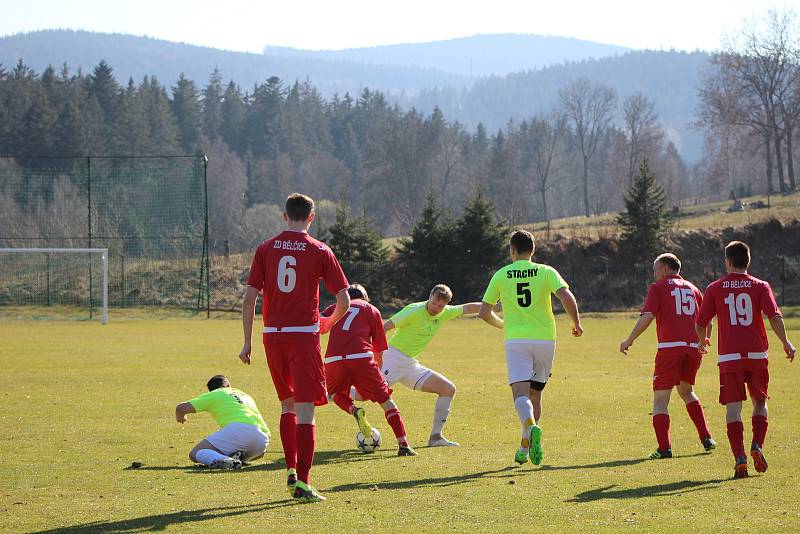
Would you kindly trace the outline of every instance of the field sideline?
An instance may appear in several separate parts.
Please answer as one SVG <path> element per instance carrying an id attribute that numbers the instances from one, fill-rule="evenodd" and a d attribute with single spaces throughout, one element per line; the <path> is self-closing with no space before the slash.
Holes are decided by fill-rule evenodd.
<path id="1" fill-rule="evenodd" d="M 395 397 L 405 418 L 416 458 L 395 458 L 394 440 L 377 404 L 366 404 L 369 419 L 384 435 L 384 448 L 371 456 L 354 452 L 355 422 L 332 404 L 318 410 L 318 449 L 312 481 L 329 500 L 317 505 L 296 505 L 287 499 L 277 420 L 278 406 L 259 345 L 253 367 L 238 363 L 241 327 L 238 320 L 167 319 L 159 320 L 114 320 L 110 322 L 12 320 L 0 322 L 0 363 L 4 371 L 0 474 L 0 530 L 7 532 L 203 532 L 264 531 L 345 532 L 510 531 L 607 532 L 630 531 L 663 532 L 799 532 L 800 362 L 789 364 L 771 333 L 770 427 L 765 450 L 770 462 L 769 472 L 739 481 L 731 480 L 733 462 L 726 440 L 723 407 L 717 403 L 717 371 L 713 356 L 705 359 L 696 385 L 719 449 L 706 455 L 676 394 L 671 405 L 674 460 L 645 461 L 656 445 L 650 423 L 652 358 L 655 341 L 654 326 L 635 344 L 628 358 L 618 353 L 618 345 L 633 324 L 633 314 L 593 315 L 585 319 L 585 337 L 572 340 L 564 317 L 559 317 L 559 342 L 553 376 L 546 390 L 543 419 L 545 456 L 543 466 L 514 467 L 513 458 L 520 429 L 506 383 L 500 332 L 475 319 L 459 319 L 444 326 L 421 360 L 451 378 L 459 388 L 445 435 L 463 444 L 459 449 L 425 448 L 435 397 L 398 387 Z M 208 414 L 194 415 L 184 428 L 173 421 L 173 405 L 202 392 L 207 378 L 220 371 L 255 398 L 274 434 L 266 459 L 238 472 L 211 472 L 191 467 L 186 455 L 190 447 L 215 428 Z M 800 317 L 795 313 L 787 322 L 793 342 L 800 342 Z M 140 470 L 128 469 L 134 460 L 145 464 Z M 744 435 L 750 439 L 749 412 Z"/>

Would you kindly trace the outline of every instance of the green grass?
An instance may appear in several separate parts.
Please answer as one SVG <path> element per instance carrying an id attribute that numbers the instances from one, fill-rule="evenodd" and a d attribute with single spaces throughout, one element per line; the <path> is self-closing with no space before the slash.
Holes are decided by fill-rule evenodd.
<path id="1" fill-rule="evenodd" d="M 391 432 L 376 405 L 367 404 L 368 418 L 383 432 L 385 448 L 370 456 L 354 452 L 355 422 L 331 404 L 318 411 L 318 453 L 312 481 L 330 500 L 318 505 L 296 505 L 287 500 L 277 423 L 278 405 L 261 352 L 250 368 L 238 362 L 241 326 L 238 320 L 112 320 L 106 327 L 94 322 L 17 320 L 0 322 L 0 360 L 4 377 L 0 469 L 0 523 L 4 532 L 139 532 L 143 531 L 196 532 L 272 531 L 331 532 L 478 532 L 616 532 L 627 529 L 644 532 L 730 532 L 734 531 L 797 532 L 800 528 L 800 506 L 797 499 L 800 414 L 800 361 L 790 365 L 782 358 L 773 335 L 770 427 L 766 448 L 770 464 L 769 472 L 739 481 L 731 480 L 733 462 L 726 442 L 723 408 L 716 403 L 717 379 L 714 358 L 706 358 L 696 385 L 720 448 L 705 455 L 685 410 L 672 400 L 673 461 L 643 461 L 655 446 L 649 415 L 654 329 L 649 330 L 626 357 L 617 353 L 618 344 L 633 324 L 629 314 L 587 316 L 585 337 L 569 339 L 564 318 L 559 318 L 560 337 L 554 372 L 545 394 L 543 466 L 513 467 L 513 456 L 519 437 L 519 426 L 507 385 L 500 333 L 477 320 L 459 319 L 445 326 L 423 356 L 423 362 L 453 379 L 459 389 L 445 434 L 463 445 L 457 449 L 425 449 L 434 398 L 399 386 L 395 394 L 419 457 L 397 459 Z M 201 392 L 209 375 L 226 372 L 235 384 L 255 397 L 275 435 L 265 460 L 239 472 L 211 472 L 191 467 L 185 453 L 215 427 L 207 414 L 195 415 L 184 428 L 173 421 L 173 405 Z M 800 339 L 800 317 L 788 320 L 795 343 Z M 145 464 L 141 469 L 127 469 L 134 460 Z"/>

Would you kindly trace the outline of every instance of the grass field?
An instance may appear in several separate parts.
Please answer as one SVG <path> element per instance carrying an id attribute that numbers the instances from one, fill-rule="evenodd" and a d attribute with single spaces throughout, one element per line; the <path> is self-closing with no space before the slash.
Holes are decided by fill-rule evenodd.
<path id="1" fill-rule="evenodd" d="M 569 339 L 563 318 L 554 372 L 545 394 L 544 465 L 515 467 L 512 458 L 520 434 L 505 376 L 500 333 L 475 319 L 459 319 L 445 326 L 424 355 L 423 362 L 451 377 L 459 389 L 445 434 L 463 444 L 459 449 L 425 449 L 434 397 L 399 387 L 395 395 L 419 457 L 397 459 L 391 433 L 376 405 L 367 405 L 368 416 L 384 435 L 384 448 L 371 456 L 353 452 L 354 421 L 331 404 L 318 411 L 318 449 L 312 482 L 329 498 L 324 504 L 296 505 L 287 499 L 277 422 L 278 405 L 262 357 L 250 368 L 238 363 L 241 324 L 236 320 L 166 319 L 114 319 L 105 327 L 95 322 L 18 320 L 0 321 L 0 362 L 4 378 L 0 470 L 0 529 L 4 532 L 237 532 L 406 532 L 596 532 L 800 532 L 800 505 L 796 496 L 800 479 L 800 361 L 790 365 L 781 355 L 773 335 L 770 427 L 766 448 L 771 468 L 746 480 L 731 481 L 733 463 L 725 437 L 723 408 L 716 403 L 716 368 L 713 358 L 706 358 L 696 386 L 720 448 L 705 455 L 684 409 L 672 399 L 674 460 L 644 461 L 655 446 L 650 420 L 650 382 L 654 334 L 652 327 L 625 358 L 616 349 L 632 324 L 634 316 L 617 314 L 586 317 L 584 338 Z M 190 466 L 185 453 L 215 427 L 208 414 L 195 415 L 184 428 L 173 421 L 173 405 L 201 392 L 209 375 L 226 372 L 235 384 L 255 397 L 275 434 L 265 460 L 237 472 L 211 472 Z M 796 344 L 800 338 L 800 317 L 787 320 Z M 134 460 L 145 464 L 139 469 L 128 469 Z"/>

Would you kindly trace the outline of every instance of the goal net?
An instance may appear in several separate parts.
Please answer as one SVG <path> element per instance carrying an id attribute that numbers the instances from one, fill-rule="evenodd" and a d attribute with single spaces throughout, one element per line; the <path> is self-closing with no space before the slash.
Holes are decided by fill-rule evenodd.
<path id="1" fill-rule="evenodd" d="M 108 248 L 0 248 L 0 306 L 32 306 L 48 315 L 74 315 L 100 319 L 104 325 L 108 320 Z"/>

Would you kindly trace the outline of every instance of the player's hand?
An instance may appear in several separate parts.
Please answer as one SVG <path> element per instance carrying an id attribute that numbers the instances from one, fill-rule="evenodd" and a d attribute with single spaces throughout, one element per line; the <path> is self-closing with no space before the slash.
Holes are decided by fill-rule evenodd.
<path id="1" fill-rule="evenodd" d="M 572 325 L 572 334 L 574 337 L 578 337 L 582 336 L 584 330 L 583 329 L 582 325 L 579 323 Z"/>
<path id="2" fill-rule="evenodd" d="M 251 344 L 245 344 L 242 349 L 239 355 L 240 360 L 245 364 L 250 365 L 251 361 Z"/>
<path id="3" fill-rule="evenodd" d="M 710 346 L 711 342 L 710 338 L 706 337 L 700 341 L 699 346 L 700 353 L 704 354 L 708 352 L 708 347 Z"/>
<path id="4" fill-rule="evenodd" d="M 796 354 L 796 348 L 790 343 L 786 344 L 788 345 L 784 345 L 784 350 L 787 355 L 787 360 L 788 358 L 791 363 L 794 359 Z"/>
<path id="5" fill-rule="evenodd" d="M 698 348 L 699 348 L 699 352 L 703 355 L 707 354 L 708 352 L 708 346 L 704 345 L 705 344 L 700 344 Z"/>
<path id="6" fill-rule="evenodd" d="M 620 344 L 620 352 L 626 355 L 628 355 L 628 349 L 632 346 L 633 342 L 628 339 L 624 339 Z"/>
<path id="7" fill-rule="evenodd" d="M 320 334 L 325 334 L 329 332 L 334 325 L 332 320 L 332 316 L 320 316 Z"/>
<path id="8" fill-rule="evenodd" d="M 181 424 L 183 424 L 187 422 L 187 419 L 186 414 L 183 413 L 179 414 L 176 413 L 176 421 Z"/>

